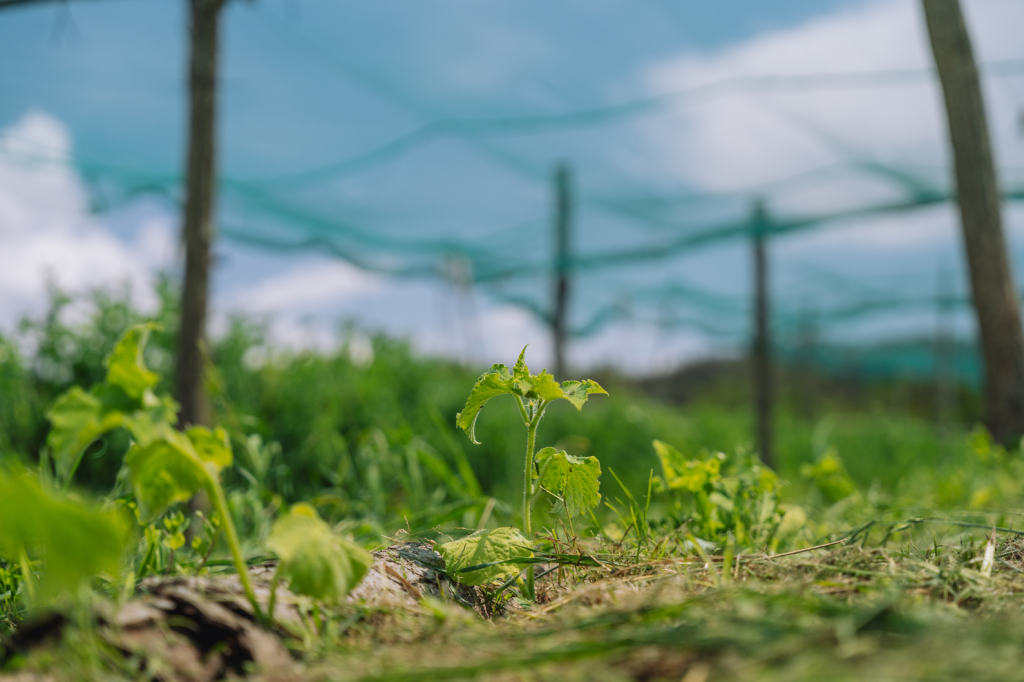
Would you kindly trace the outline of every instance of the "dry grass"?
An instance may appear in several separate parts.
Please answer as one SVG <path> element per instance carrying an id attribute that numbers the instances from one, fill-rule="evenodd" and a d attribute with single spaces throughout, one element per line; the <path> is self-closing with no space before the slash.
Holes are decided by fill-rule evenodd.
<path id="1" fill-rule="evenodd" d="M 675 681 L 864 679 L 881 680 L 1024 680 L 1024 541 L 1017 535 L 997 535 L 990 571 L 984 564 L 987 534 L 980 532 L 937 539 L 922 532 L 900 546 L 870 547 L 839 544 L 783 556 L 743 555 L 736 558 L 681 556 L 632 561 L 626 555 L 598 554 L 602 565 L 562 566 L 539 581 L 537 604 L 527 605 L 505 591 L 484 608 L 471 611 L 444 591 L 415 603 L 352 603 L 307 618 L 309 630 L 288 642 L 296 664 L 271 671 L 248 669 L 249 677 L 268 680 L 386 680 L 392 682 L 438 680 L 671 680 Z M 140 671 L 98 646 L 86 628 L 70 628 L 63 638 L 24 654 L 10 668 L 52 680 L 139 678 Z M 146 668 L 157 679 L 180 679 L 159 666 Z"/>

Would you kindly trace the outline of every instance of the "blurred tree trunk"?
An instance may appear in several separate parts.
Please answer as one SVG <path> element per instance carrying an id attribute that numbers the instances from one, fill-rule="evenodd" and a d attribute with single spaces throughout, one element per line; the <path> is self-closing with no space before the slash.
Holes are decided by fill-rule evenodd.
<path id="1" fill-rule="evenodd" d="M 1004 444 L 1024 434 L 1024 342 L 1018 297 L 1007 252 L 1001 216 L 1000 192 L 989 137 L 979 77 L 959 0 L 922 0 L 936 66 L 943 90 L 954 159 L 963 235 L 985 369 L 985 422 L 995 438 Z"/>
<path id="2" fill-rule="evenodd" d="M 205 389 L 204 366 L 207 354 L 206 341 L 206 326 L 216 188 L 216 96 L 218 61 L 218 36 L 220 15 L 224 0 L 190 0 L 190 29 L 189 128 L 186 189 L 183 220 L 183 229 L 186 257 L 176 371 L 176 398 L 180 404 L 179 422 L 181 426 L 209 423 L 209 407 Z"/>

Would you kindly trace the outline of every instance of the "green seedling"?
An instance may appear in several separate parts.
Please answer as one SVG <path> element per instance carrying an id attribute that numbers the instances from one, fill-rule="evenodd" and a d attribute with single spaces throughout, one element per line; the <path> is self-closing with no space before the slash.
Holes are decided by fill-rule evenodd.
<path id="1" fill-rule="evenodd" d="M 225 537 L 246 595 L 258 616 L 263 617 L 249 578 L 241 547 L 220 481 L 220 471 L 232 463 L 232 454 L 225 430 L 193 427 L 183 432 L 176 429 L 177 405 L 169 396 L 156 394 L 153 389 L 160 378 L 145 367 L 143 353 L 149 333 L 157 325 L 144 323 L 128 330 L 105 362 L 108 370 L 105 381 L 93 387 L 89 393 L 75 386 L 59 397 L 48 414 L 52 427 L 47 441 L 58 475 L 67 489 L 87 447 L 99 437 L 120 426 L 131 432 L 134 442 L 125 459 L 125 465 L 138 508 L 140 521 L 147 525 L 174 504 L 186 501 L 201 490 L 206 491 L 223 525 Z"/>
<path id="2" fill-rule="evenodd" d="M 599 504 L 601 497 L 599 491 L 600 464 L 595 457 L 578 458 L 550 447 L 535 451 L 537 428 L 548 406 L 556 400 L 566 399 L 580 411 L 591 394 L 608 394 L 599 384 L 592 380 L 558 382 L 545 370 L 534 376 L 525 364 L 525 346 L 512 370 L 501 364 L 494 365 L 477 380 L 463 410 L 456 417 L 457 426 L 463 429 L 474 443 L 479 444 L 475 437 L 475 425 L 482 408 L 492 398 L 507 394 L 514 398 L 527 431 L 523 494 L 523 533 L 526 547 L 532 546 L 531 506 L 543 490 L 557 498 L 551 512 L 570 517 L 587 512 Z M 483 531 L 457 542 L 474 542 L 472 547 L 450 543 L 444 552 L 449 570 L 459 572 L 486 564 L 489 570 L 476 569 L 476 573 L 487 575 L 496 566 L 508 567 L 515 558 L 505 550 L 511 536 L 507 533 L 495 542 L 479 536 L 489 532 Z M 531 564 L 526 568 L 525 593 L 533 598 L 533 568 Z M 482 579 L 460 575 L 461 580 L 478 584 Z"/>
<path id="3" fill-rule="evenodd" d="M 776 474 L 747 453 L 739 452 L 730 456 L 718 453 L 701 458 L 689 458 L 669 444 L 656 440 L 652 444 L 661 463 L 664 475 L 654 481 L 661 491 L 668 493 L 671 514 L 677 524 L 687 523 L 690 530 L 703 540 L 724 546 L 726 540 L 731 537 L 742 547 L 763 547 L 775 542 L 783 516 L 778 500 L 779 481 Z M 797 520 L 794 514 L 789 521 L 790 526 Z M 790 534 L 792 529 L 786 526 L 785 531 Z"/>
<path id="4" fill-rule="evenodd" d="M 223 532 L 244 590 L 259 620 L 265 619 L 252 587 L 244 557 L 220 479 L 220 471 L 232 464 L 232 453 L 226 431 L 195 426 L 183 431 L 175 429 L 177 406 L 169 396 L 159 396 L 153 391 L 159 377 L 146 368 L 143 357 L 147 336 L 156 326 L 148 323 L 129 329 L 106 361 L 107 379 L 87 393 L 76 386 L 58 398 L 48 415 L 53 426 L 47 441 L 59 477 L 67 488 L 86 450 L 93 441 L 115 428 L 127 428 L 134 441 L 125 458 L 125 468 L 134 496 L 134 510 L 145 531 L 148 549 L 140 567 L 140 575 L 145 575 L 158 544 L 169 549 L 168 572 L 174 568 L 174 553 L 185 545 L 186 518 L 178 511 L 165 516 L 162 529 L 153 522 L 174 505 L 186 501 L 200 491 L 206 491 L 216 512 L 216 521 L 203 518 L 206 537 L 197 535 L 192 548 L 204 552 L 203 566 L 217 537 Z M 288 579 L 291 590 L 322 600 L 339 600 L 359 582 L 373 562 L 368 552 L 335 535 L 310 505 L 299 504 L 275 524 L 266 546 L 281 558 L 275 580 Z M 67 569 L 60 553 L 46 550 L 51 573 Z M 5 549 L 5 537 L 0 535 L 0 550 Z M 273 597 L 266 618 L 272 619 Z M 82 568 L 88 571 L 95 567 L 87 561 Z"/>

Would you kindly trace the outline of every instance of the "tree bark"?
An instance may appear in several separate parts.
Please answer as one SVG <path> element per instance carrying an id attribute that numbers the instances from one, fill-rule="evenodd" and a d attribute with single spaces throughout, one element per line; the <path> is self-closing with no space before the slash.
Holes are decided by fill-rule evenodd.
<path id="1" fill-rule="evenodd" d="M 223 0 L 190 0 L 190 60 L 189 101 L 190 109 L 186 189 L 183 220 L 183 229 L 186 257 L 176 371 L 176 398 L 180 404 L 179 425 L 209 424 L 209 409 L 204 380 L 204 367 L 207 354 L 206 329 L 216 187 L 216 95 L 218 64 L 218 43 L 219 23 Z"/>
<path id="2" fill-rule="evenodd" d="M 1019 303 L 1003 231 L 999 188 L 987 125 L 978 72 L 959 0 L 922 0 L 934 57 L 944 96 L 954 160 L 962 228 L 985 371 L 985 421 L 995 439 L 1006 444 L 1024 433 L 1024 342 Z"/>

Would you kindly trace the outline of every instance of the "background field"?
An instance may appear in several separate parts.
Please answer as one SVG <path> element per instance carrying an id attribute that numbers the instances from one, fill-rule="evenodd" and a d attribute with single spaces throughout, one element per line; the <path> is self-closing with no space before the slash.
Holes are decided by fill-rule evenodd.
<path id="1" fill-rule="evenodd" d="M 604 503 L 592 518 L 578 517 L 571 531 L 538 506 L 537 523 L 557 540 L 551 551 L 586 553 L 603 563 L 561 570 L 540 582 L 534 606 L 507 592 L 493 604 L 490 625 L 454 603 L 425 601 L 420 608 L 347 605 L 323 612 L 324 621 L 292 645 L 308 679 L 823 679 L 1015 679 L 1024 633 L 1019 598 L 1022 551 L 1015 531 L 1024 490 L 1021 455 L 995 446 L 973 424 L 978 396 L 963 386 L 941 404 L 928 383 L 853 382 L 780 367 L 779 484 L 771 498 L 770 533 L 757 540 L 753 501 L 725 486 L 714 503 L 727 521 L 717 530 L 705 524 L 696 495 L 670 488 L 651 441 L 670 442 L 688 461 L 703 462 L 723 451 L 731 473 L 749 482 L 751 425 L 745 365 L 723 359 L 665 376 L 628 379 L 607 371 L 596 374 L 612 395 L 591 399 L 582 412 L 558 405 L 542 423 L 539 441 L 601 459 Z M 236 464 L 225 476 L 230 505 L 250 556 L 257 562 L 273 516 L 292 502 L 309 499 L 325 518 L 369 548 L 386 546 L 395 534 L 443 541 L 478 528 L 516 524 L 524 433 L 513 404 L 490 403 L 480 419 L 475 446 L 453 424 L 480 369 L 418 356 L 402 341 L 379 337 L 359 347 L 354 329 L 334 353 L 288 352 L 266 345 L 259 324 L 239 318 L 211 351 L 210 383 L 218 422 L 230 429 Z M 0 394 L 20 398 L 0 402 L 0 443 L 7 461 L 34 465 L 46 441 L 46 411 L 55 396 L 72 384 L 87 386 L 103 377 L 103 358 L 126 327 L 141 318 L 126 301 L 100 296 L 90 299 L 94 312 L 83 324 L 63 324 L 62 307 L 80 303 L 56 295 L 50 311 L 0 343 Z M 119 657 L 106 655 L 95 631 L 84 626 L 62 632 L 63 647 L 36 646 L 7 661 L 7 671 L 41 671 L 58 679 L 136 675 Z M 116 432 L 90 448 L 77 479 L 83 495 L 103 495 L 115 488 L 128 434 Z M 174 298 L 164 294 L 163 331 L 154 334 L 146 360 L 166 374 L 174 337 Z M 196 559 L 161 552 L 156 557 L 158 571 L 181 576 L 196 572 Z M 2 629 L 10 633 L 23 614 L 15 589 L 1 595 Z M 219 546 L 201 575 L 227 563 L 227 548 Z M 695 553 L 686 532 L 708 541 L 706 554 Z M 993 562 L 984 567 L 986 539 L 992 526 Z M 118 599 L 116 586 L 99 587 L 99 600 Z M 798 551 L 789 557 L 767 559 L 770 552 Z M 825 549 L 800 553 L 799 549 L 832 542 Z"/>

